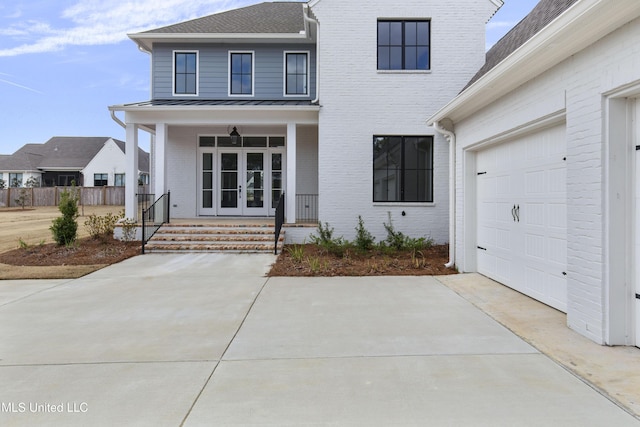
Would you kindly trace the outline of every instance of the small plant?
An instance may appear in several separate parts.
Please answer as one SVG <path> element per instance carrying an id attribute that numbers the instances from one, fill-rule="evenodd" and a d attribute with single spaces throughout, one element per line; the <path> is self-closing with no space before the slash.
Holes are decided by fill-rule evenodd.
<path id="1" fill-rule="evenodd" d="M 110 236 L 112 236 L 117 223 L 123 216 L 113 214 L 110 212 L 103 216 L 99 216 L 92 214 L 85 220 L 84 224 L 87 231 L 92 238 L 97 239 L 105 239 Z"/>
<path id="2" fill-rule="evenodd" d="M 312 242 L 320 247 L 327 252 L 342 258 L 351 246 L 349 242 L 344 239 L 343 237 L 335 238 L 333 236 L 334 229 L 329 227 L 328 223 L 323 224 L 319 222 L 317 230 L 318 236 L 311 235 L 310 238 Z"/>
<path id="3" fill-rule="evenodd" d="M 308 258 L 307 261 L 312 272 L 312 273 L 316 274 L 320 271 L 321 265 L 320 259 L 316 257 L 312 257 L 314 258 Z"/>
<path id="4" fill-rule="evenodd" d="M 24 210 L 26 205 L 29 204 L 31 199 L 29 193 L 26 188 L 20 188 L 18 191 L 18 195 L 16 199 L 14 199 L 15 203 L 19 206 Z"/>
<path id="5" fill-rule="evenodd" d="M 18 242 L 20 250 L 21 249 L 28 250 L 30 246 L 29 244 L 25 242 L 22 238 L 18 238 Z"/>
<path id="6" fill-rule="evenodd" d="M 289 254 L 295 262 L 300 263 L 303 261 L 304 257 L 304 247 L 301 245 L 295 245 L 291 246 L 288 246 L 286 249 Z"/>
<path id="7" fill-rule="evenodd" d="M 60 246 L 69 246 L 73 244 L 77 237 L 77 231 L 78 201 L 76 193 L 72 188 L 72 191 L 63 191 L 60 198 L 59 209 L 63 216 L 54 219 L 50 229 L 52 232 L 55 242 Z"/>
<path id="8" fill-rule="evenodd" d="M 389 212 L 389 223 L 383 223 L 384 227 L 387 232 L 387 237 L 385 241 L 381 243 L 381 248 L 384 252 L 388 248 L 398 251 L 409 250 L 417 250 L 429 248 L 433 245 L 433 239 L 423 237 L 417 238 L 412 238 L 403 234 L 403 233 L 395 230 L 392 221 L 391 215 Z"/>
<path id="9" fill-rule="evenodd" d="M 136 221 L 130 218 L 123 218 L 120 222 L 122 229 L 122 239 L 126 242 L 130 242 L 136 240 L 137 225 Z M 121 215 L 124 216 L 124 211 Z"/>
<path id="10" fill-rule="evenodd" d="M 367 251 L 373 248 L 375 239 L 372 235 L 364 226 L 364 221 L 360 215 L 358 217 L 358 225 L 356 228 L 356 234 L 355 245 L 359 250 L 363 251 Z"/>

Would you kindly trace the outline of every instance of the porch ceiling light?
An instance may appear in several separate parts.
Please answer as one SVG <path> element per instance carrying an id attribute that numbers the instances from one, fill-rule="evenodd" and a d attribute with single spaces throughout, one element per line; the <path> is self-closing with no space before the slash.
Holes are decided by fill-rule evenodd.
<path id="1" fill-rule="evenodd" d="M 238 143 L 240 140 L 240 135 L 238 131 L 237 132 L 237 127 L 234 126 L 232 131 L 230 132 L 231 142 L 234 145 L 238 144 Z"/>

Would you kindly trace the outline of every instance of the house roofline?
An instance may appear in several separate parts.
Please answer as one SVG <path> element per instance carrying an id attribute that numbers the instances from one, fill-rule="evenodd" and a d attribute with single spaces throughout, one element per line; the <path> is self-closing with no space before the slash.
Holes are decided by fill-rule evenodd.
<path id="1" fill-rule="evenodd" d="M 640 16 L 640 0 L 616 0 L 615 9 L 608 0 L 580 0 L 526 42 L 491 70 L 433 115 L 426 120 L 429 125 L 447 118 L 455 123 L 467 117 L 584 49 L 601 38 Z"/>
<path id="2" fill-rule="evenodd" d="M 308 105 L 302 106 L 298 105 L 292 106 L 281 105 L 255 106 L 224 105 L 206 106 L 201 105 L 187 106 L 163 105 L 153 105 L 121 104 L 107 107 L 111 112 L 122 111 L 169 111 L 173 110 L 184 111 L 230 111 L 228 110 L 238 111 L 319 111 L 321 106 L 315 105 Z"/>
<path id="3" fill-rule="evenodd" d="M 288 41 L 292 43 L 301 43 L 310 42 L 310 36 L 305 30 L 298 33 L 132 33 L 126 35 L 138 45 L 140 49 L 149 52 L 151 51 L 154 43 L 186 43 L 228 42 L 235 43 L 269 43 L 273 42 L 280 43 L 284 41 Z"/>

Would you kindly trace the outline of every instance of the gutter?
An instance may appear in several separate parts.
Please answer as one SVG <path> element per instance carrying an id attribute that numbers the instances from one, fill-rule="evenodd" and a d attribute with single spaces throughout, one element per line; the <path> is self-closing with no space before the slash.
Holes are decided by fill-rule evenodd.
<path id="1" fill-rule="evenodd" d="M 109 108 L 112 119 L 123 128 L 126 129 L 126 124 L 115 115 L 115 110 L 110 108 Z"/>
<path id="2" fill-rule="evenodd" d="M 316 41 L 316 95 L 315 99 L 310 102 L 313 104 L 319 104 L 320 86 L 320 26 L 318 20 L 314 19 L 309 16 L 309 5 L 304 3 L 303 8 L 304 11 L 303 16 L 306 23 L 311 23 L 315 24 L 317 30 Z"/>
<path id="3" fill-rule="evenodd" d="M 455 250 L 456 228 L 456 179 L 456 137 L 454 132 L 446 129 L 440 122 L 437 121 L 433 123 L 434 129 L 445 137 L 449 143 L 450 150 L 449 155 L 449 238 L 449 261 L 444 267 L 451 268 L 455 266 Z"/>

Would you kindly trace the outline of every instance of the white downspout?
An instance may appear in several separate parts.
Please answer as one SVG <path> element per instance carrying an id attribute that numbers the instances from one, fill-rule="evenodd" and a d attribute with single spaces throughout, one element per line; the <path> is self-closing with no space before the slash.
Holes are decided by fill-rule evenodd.
<path id="1" fill-rule="evenodd" d="M 110 108 L 110 113 L 113 120 L 123 128 L 126 129 L 126 124 L 115 115 L 115 111 L 111 109 Z"/>
<path id="2" fill-rule="evenodd" d="M 315 99 L 311 101 L 312 104 L 316 104 L 319 102 L 320 90 L 320 26 L 318 21 L 310 17 L 309 16 L 309 8 L 308 4 L 303 4 L 304 12 L 303 16 L 306 22 L 315 24 L 317 32 L 316 51 L 316 95 Z"/>
<path id="3" fill-rule="evenodd" d="M 444 266 L 451 268 L 455 266 L 455 250 L 456 228 L 456 198 L 456 164 L 455 160 L 456 152 L 456 138 L 455 133 L 446 129 L 438 122 L 434 122 L 433 126 L 440 134 L 444 135 L 448 142 L 450 147 L 449 160 L 449 196 L 450 200 L 449 207 L 449 262 Z"/>

